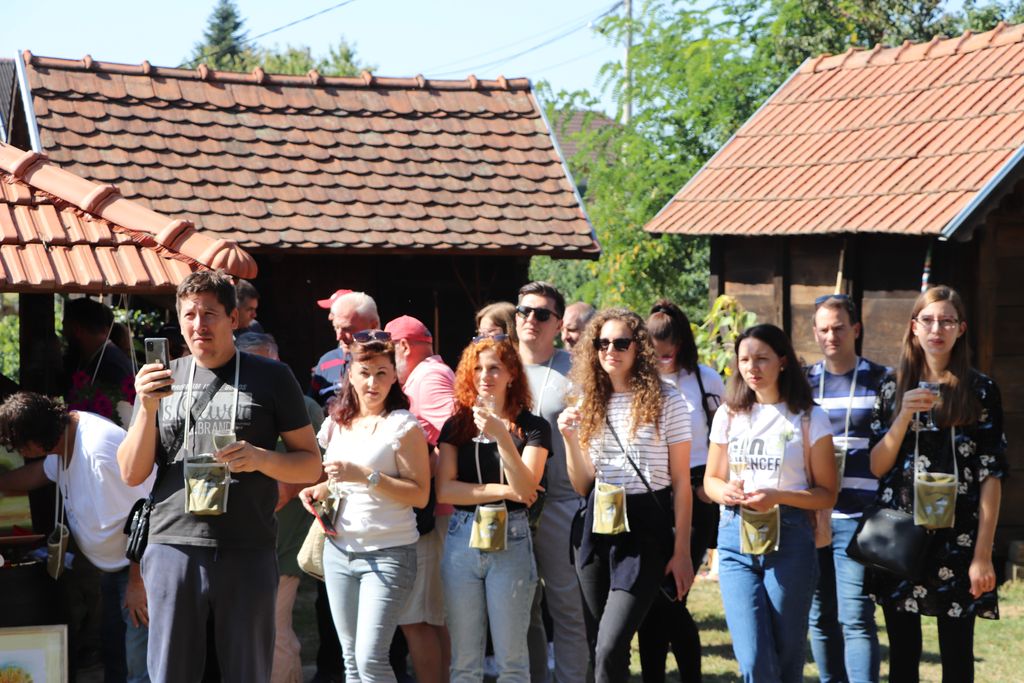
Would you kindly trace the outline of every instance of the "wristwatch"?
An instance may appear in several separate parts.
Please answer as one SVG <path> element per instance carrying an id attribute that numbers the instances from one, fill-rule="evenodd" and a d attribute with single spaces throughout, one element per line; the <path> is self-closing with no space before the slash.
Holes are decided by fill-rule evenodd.
<path id="1" fill-rule="evenodd" d="M 368 488 L 372 489 L 379 485 L 381 478 L 381 472 L 378 470 L 373 470 L 368 477 Z"/>

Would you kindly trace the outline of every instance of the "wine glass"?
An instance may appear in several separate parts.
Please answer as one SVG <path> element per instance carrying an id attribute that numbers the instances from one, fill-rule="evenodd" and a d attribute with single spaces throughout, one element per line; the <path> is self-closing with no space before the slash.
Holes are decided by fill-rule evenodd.
<path id="1" fill-rule="evenodd" d="M 577 384 L 573 382 L 569 382 L 566 386 L 564 398 L 565 406 L 574 408 L 580 410 L 583 405 L 583 395 L 582 388 Z M 578 427 L 580 423 L 579 415 L 573 420 L 571 426 Z"/>
<path id="2" fill-rule="evenodd" d="M 494 412 L 496 407 L 495 398 L 490 395 L 482 393 L 478 393 L 474 405 L 489 414 Z M 479 435 L 473 438 L 473 441 L 484 444 L 493 443 L 493 440 L 486 436 L 481 428 Z"/>
<path id="3" fill-rule="evenodd" d="M 921 429 L 925 431 L 938 431 L 938 427 L 934 420 L 934 408 L 941 403 L 941 383 L 936 382 L 920 381 L 918 387 L 924 389 L 929 390 L 935 397 L 935 402 L 929 410 L 926 424 Z"/>
<path id="4" fill-rule="evenodd" d="M 737 482 L 741 489 L 743 488 L 743 476 L 747 466 L 747 457 L 741 454 L 729 454 L 729 461 L 730 480 Z"/>
<path id="5" fill-rule="evenodd" d="M 215 429 L 212 433 L 213 443 L 216 450 L 218 451 L 233 443 L 237 440 L 235 432 L 225 429 Z M 237 479 L 230 477 L 228 480 L 229 483 L 238 483 Z"/>

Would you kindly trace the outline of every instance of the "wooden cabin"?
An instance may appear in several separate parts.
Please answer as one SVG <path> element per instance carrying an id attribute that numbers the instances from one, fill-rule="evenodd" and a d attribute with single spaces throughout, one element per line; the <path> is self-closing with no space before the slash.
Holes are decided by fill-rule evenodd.
<path id="1" fill-rule="evenodd" d="M 778 324 L 790 333 L 800 354 L 809 362 L 820 358 L 810 327 L 814 298 L 841 288 L 859 303 L 865 328 L 860 352 L 877 361 L 894 365 L 914 298 L 920 293 L 923 281 L 953 285 L 965 296 L 975 366 L 994 377 L 1001 388 L 1012 473 L 1008 488 L 1024 475 L 1024 346 L 1017 341 L 1024 328 L 1024 125 L 1019 113 L 1024 100 L 1024 26 L 1002 26 L 985 33 L 816 58 L 804 63 L 645 227 L 649 232 L 711 237 L 711 295 L 732 294 L 764 321 Z M 1004 492 L 996 552 L 1005 552 L 1008 541 L 1024 538 L 1024 497 Z"/>
<path id="2" fill-rule="evenodd" d="M 21 108 L 16 109 L 11 139 L 46 154 L 58 165 L 97 182 L 116 182 L 125 196 L 145 200 L 155 209 L 199 225 L 216 236 L 234 240 L 254 256 L 258 264 L 259 320 L 278 340 L 282 356 L 302 381 L 319 355 L 336 344 L 326 312 L 315 304 L 340 287 L 365 291 L 376 299 L 383 323 L 402 314 L 414 315 L 433 328 L 442 354 L 452 363 L 473 334 L 475 309 L 492 300 L 510 299 L 527 279 L 529 258 L 537 253 L 564 258 L 597 258 L 600 247 L 528 79 L 458 80 L 407 78 L 295 76 L 224 72 L 160 67 L 38 57 L 25 52 L 17 62 Z"/>

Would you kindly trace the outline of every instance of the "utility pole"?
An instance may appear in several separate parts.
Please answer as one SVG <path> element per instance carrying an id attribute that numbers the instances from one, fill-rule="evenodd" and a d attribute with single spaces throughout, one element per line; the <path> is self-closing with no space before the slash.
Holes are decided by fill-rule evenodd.
<path id="1" fill-rule="evenodd" d="M 631 119 L 632 107 L 632 75 L 631 70 L 630 55 L 632 44 L 632 0 L 624 0 L 625 13 L 627 22 L 626 39 L 624 68 L 625 72 L 625 102 L 623 120 L 623 125 L 628 125 Z"/>

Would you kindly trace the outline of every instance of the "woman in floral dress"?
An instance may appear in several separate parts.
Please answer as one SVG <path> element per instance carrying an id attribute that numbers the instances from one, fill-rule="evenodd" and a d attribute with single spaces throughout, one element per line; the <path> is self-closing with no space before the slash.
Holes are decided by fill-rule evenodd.
<path id="1" fill-rule="evenodd" d="M 868 572 L 867 587 L 884 612 L 890 643 L 890 681 L 917 682 L 921 651 L 921 614 L 937 618 L 943 682 L 967 683 L 974 680 L 973 638 L 975 617 L 998 619 L 995 570 L 992 561 L 992 546 L 999 509 L 1002 479 L 1007 473 L 1000 395 L 994 381 L 970 367 L 964 304 L 953 289 L 939 285 L 919 295 L 905 334 L 897 373 L 883 382 L 874 414 L 871 467 L 880 480 L 878 498 L 879 504 L 914 514 L 915 480 L 929 481 L 944 473 L 955 473 L 955 505 L 950 527 L 937 529 L 929 547 L 924 578 L 918 583 L 881 572 Z M 919 387 L 919 382 L 941 383 L 940 398 L 928 387 Z M 926 430 L 929 411 L 937 429 Z M 918 483 L 918 497 L 928 490 Z M 916 458 L 919 476 L 913 476 Z"/>

